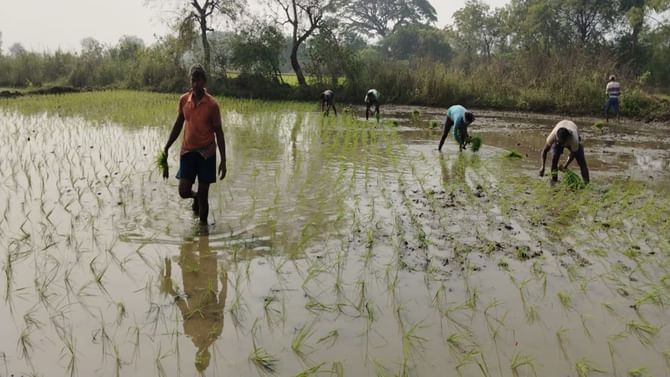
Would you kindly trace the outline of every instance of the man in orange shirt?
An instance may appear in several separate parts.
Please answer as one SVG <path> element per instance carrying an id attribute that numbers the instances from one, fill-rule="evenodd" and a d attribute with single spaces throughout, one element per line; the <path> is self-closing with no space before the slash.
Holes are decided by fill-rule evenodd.
<path id="1" fill-rule="evenodd" d="M 180 97 L 179 112 L 164 149 L 166 156 L 170 147 L 184 128 L 184 133 L 180 155 L 180 167 L 176 176 L 179 180 L 179 193 L 182 198 L 193 198 L 192 210 L 198 215 L 202 224 L 207 224 L 207 220 L 209 208 L 208 201 L 208 193 L 210 184 L 216 182 L 216 150 L 218 146 L 221 157 L 218 173 L 221 180 L 225 177 L 227 171 L 226 166 L 225 141 L 222 129 L 220 110 L 217 101 L 205 90 L 206 76 L 204 69 L 199 65 L 193 65 L 190 70 L 191 90 Z M 198 188 L 197 193 L 192 190 L 196 176 L 198 180 Z M 162 177 L 168 178 L 169 174 L 167 166 Z"/>

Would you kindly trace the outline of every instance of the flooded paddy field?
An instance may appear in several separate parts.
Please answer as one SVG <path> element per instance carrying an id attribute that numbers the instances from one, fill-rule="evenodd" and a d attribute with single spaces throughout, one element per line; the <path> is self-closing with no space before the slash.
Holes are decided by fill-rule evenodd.
<path id="1" fill-rule="evenodd" d="M 670 125 L 626 122 L 595 128 L 595 119 L 578 119 L 593 182 L 581 191 L 538 177 L 540 147 L 559 117 L 477 110 L 469 133 L 484 139 L 480 152 L 461 151 L 450 135 L 441 153 L 436 152 L 446 109 L 382 106 L 381 123 L 363 120 L 360 107 L 327 118 L 316 112 L 317 104 L 264 102 L 220 98 L 228 159 L 228 177 L 210 187 L 210 225 L 201 227 L 190 211 L 190 201 L 178 199 L 176 178 L 164 181 L 154 163 L 176 116 L 178 96 L 130 92 L 105 92 L 1 100 L 0 105 L 0 278 L 0 376 L 303 376 L 320 375 L 343 376 L 658 376 L 670 374 L 669 296 L 670 292 Z M 178 141 L 168 156 L 172 177 L 177 171 Z M 525 158 L 503 157 L 513 149 Z"/>

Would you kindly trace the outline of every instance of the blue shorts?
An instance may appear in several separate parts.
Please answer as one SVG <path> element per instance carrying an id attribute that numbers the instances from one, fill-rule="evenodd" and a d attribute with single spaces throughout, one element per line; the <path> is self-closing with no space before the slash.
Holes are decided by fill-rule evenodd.
<path id="1" fill-rule="evenodd" d="M 606 115 L 609 114 L 609 111 L 611 107 L 613 107 L 617 116 L 619 116 L 619 101 L 617 97 L 612 97 L 608 99 L 606 107 Z"/>
<path id="2" fill-rule="evenodd" d="M 180 166 L 176 176 L 177 179 L 185 179 L 195 183 L 196 175 L 198 178 L 198 182 L 211 184 L 216 182 L 216 155 L 206 159 L 198 152 L 188 152 L 180 158 Z"/>

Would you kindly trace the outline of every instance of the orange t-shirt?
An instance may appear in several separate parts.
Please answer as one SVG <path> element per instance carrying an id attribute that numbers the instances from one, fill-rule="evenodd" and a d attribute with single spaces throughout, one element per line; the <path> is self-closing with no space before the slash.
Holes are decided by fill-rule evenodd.
<path id="1" fill-rule="evenodd" d="M 216 153 L 215 134 L 215 129 L 221 127 L 221 118 L 219 106 L 215 99 L 206 91 L 196 106 L 192 98 L 193 94 L 193 90 L 190 91 L 181 96 L 179 104 L 179 114 L 184 116 L 185 121 L 183 141 L 182 140 L 181 156 L 192 151 L 201 151 L 204 157 L 208 158 Z"/>

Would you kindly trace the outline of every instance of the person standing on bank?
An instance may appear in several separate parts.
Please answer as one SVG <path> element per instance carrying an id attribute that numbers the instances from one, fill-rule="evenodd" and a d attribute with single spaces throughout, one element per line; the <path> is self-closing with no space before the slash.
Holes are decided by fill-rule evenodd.
<path id="1" fill-rule="evenodd" d="M 567 120 L 563 120 L 557 123 L 546 140 L 545 145 L 541 153 L 541 168 L 539 172 L 539 176 L 544 176 L 547 151 L 552 150 L 551 176 L 553 181 L 557 181 L 558 170 L 563 170 L 567 168 L 574 158 L 576 159 L 579 165 L 584 183 L 589 183 L 589 172 L 585 158 L 583 146 L 579 135 L 577 126 L 574 122 Z M 559 166 L 558 162 L 562 153 L 564 148 L 568 148 L 570 152 L 568 159 L 565 164 Z"/>
<path id="2" fill-rule="evenodd" d="M 166 156 L 169 149 L 184 128 L 184 132 L 180 154 L 180 161 L 179 170 L 176 176 L 179 181 L 179 195 L 185 199 L 193 198 L 192 211 L 199 216 L 201 224 L 207 224 L 209 208 L 208 201 L 208 193 L 210 184 L 215 183 L 217 175 L 216 162 L 216 154 L 217 144 L 221 158 L 221 162 L 218 169 L 218 174 L 221 180 L 226 176 L 226 165 L 225 142 L 219 106 L 217 102 L 205 89 L 206 79 L 206 73 L 202 66 L 196 64 L 190 68 L 190 76 L 191 90 L 181 96 L 179 102 L 178 115 L 164 149 Z M 197 192 L 191 190 L 197 176 L 198 184 Z M 162 177 L 168 178 L 169 174 L 167 166 Z"/>
<path id="3" fill-rule="evenodd" d="M 379 115 L 379 107 L 380 93 L 375 89 L 370 89 L 366 94 L 365 98 L 366 110 L 366 119 L 368 121 L 369 115 L 375 115 L 375 114 Z M 373 105 L 375 107 L 375 111 L 371 113 L 370 109 Z"/>
<path id="4" fill-rule="evenodd" d="M 616 79 L 615 75 L 610 75 L 608 83 L 606 87 L 606 95 L 608 96 L 608 100 L 606 106 L 606 122 L 610 121 L 609 120 L 609 116 L 610 108 L 613 106 L 617 120 L 618 123 L 620 119 L 619 104 L 619 97 L 621 93 L 621 90 L 619 82 Z"/>
<path id="5" fill-rule="evenodd" d="M 336 117 L 337 115 L 337 111 L 334 104 L 334 93 L 332 90 L 328 89 L 329 90 L 326 90 L 320 94 L 321 104 L 321 112 L 324 113 L 324 107 L 325 109 L 325 113 L 327 116 L 331 107 L 334 111 Z"/>
<path id="6" fill-rule="evenodd" d="M 438 150 L 441 152 L 442 147 L 453 125 L 454 128 L 453 137 L 459 144 L 459 151 L 464 150 L 471 139 L 468 135 L 467 128 L 475 119 L 475 118 L 472 112 L 468 111 L 461 105 L 453 105 L 447 110 L 447 114 L 443 132 L 439 143 Z"/>

